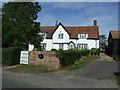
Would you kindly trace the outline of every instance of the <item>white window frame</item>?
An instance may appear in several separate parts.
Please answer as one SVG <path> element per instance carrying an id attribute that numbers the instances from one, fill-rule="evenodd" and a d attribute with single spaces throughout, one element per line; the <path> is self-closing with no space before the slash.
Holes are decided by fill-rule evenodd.
<path id="1" fill-rule="evenodd" d="M 79 39 L 86 39 L 88 36 L 88 34 L 84 34 L 80 33 L 81 34 L 78 34 Z"/>
<path id="2" fill-rule="evenodd" d="M 58 35 L 58 39 L 63 39 L 63 35 L 65 35 L 63 33 L 59 33 Z"/>
<path id="3" fill-rule="evenodd" d="M 41 43 L 41 49 L 44 51 L 46 51 L 46 43 Z"/>
<path id="4" fill-rule="evenodd" d="M 64 49 L 64 44 L 60 43 L 59 45 L 59 49 Z"/>
<path id="5" fill-rule="evenodd" d="M 88 44 L 79 44 L 78 43 L 77 48 L 81 50 L 84 49 L 88 49 Z"/>

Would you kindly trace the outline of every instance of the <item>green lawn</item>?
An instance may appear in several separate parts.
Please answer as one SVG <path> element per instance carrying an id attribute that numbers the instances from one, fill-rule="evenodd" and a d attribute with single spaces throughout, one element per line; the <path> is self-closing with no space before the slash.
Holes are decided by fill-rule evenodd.
<path id="1" fill-rule="evenodd" d="M 77 61 L 74 65 L 63 68 L 60 69 L 65 70 L 71 71 L 81 68 L 87 65 L 92 63 L 94 61 L 101 58 L 99 57 L 101 56 L 89 56 L 81 58 L 78 62 Z"/>
<path id="2" fill-rule="evenodd" d="M 87 65 L 100 58 L 99 56 L 87 56 L 89 57 L 84 57 L 82 58 L 77 62 L 73 65 L 62 68 L 57 69 L 53 68 L 49 68 L 44 66 L 40 66 L 28 65 L 21 65 L 14 68 L 8 69 L 6 70 L 9 71 L 19 73 L 43 73 L 54 72 L 69 71 L 75 70 L 83 67 Z"/>
<path id="3" fill-rule="evenodd" d="M 6 70 L 9 71 L 19 73 L 42 73 L 55 72 L 57 70 L 53 68 L 49 68 L 44 66 L 42 66 L 28 65 L 21 65 L 14 68 L 8 69 Z"/>

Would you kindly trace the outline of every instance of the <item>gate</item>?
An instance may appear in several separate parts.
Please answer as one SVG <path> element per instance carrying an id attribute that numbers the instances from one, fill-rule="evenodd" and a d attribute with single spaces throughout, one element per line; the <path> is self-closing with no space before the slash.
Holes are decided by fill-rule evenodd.
<path id="1" fill-rule="evenodd" d="M 28 51 L 21 51 L 20 58 L 20 64 L 28 64 Z"/>

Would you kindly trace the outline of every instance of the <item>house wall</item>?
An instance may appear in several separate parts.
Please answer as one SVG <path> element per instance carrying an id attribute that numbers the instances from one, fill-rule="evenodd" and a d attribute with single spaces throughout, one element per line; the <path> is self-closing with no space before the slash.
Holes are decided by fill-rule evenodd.
<path id="1" fill-rule="evenodd" d="M 95 48 L 99 48 L 99 40 L 95 39 L 97 40 L 93 39 L 77 39 L 79 40 L 75 39 L 70 39 L 70 37 L 68 33 L 63 27 L 64 26 L 60 25 L 59 26 L 53 34 L 52 37 L 52 39 L 47 39 L 43 38 L 45 39 L 40 43 L 46 43 L 46 51 L 50 51 L 51 49 L 55 49 L 59 50 L 59 44 L 62 43 L 64 44 L 64 50 L 68 50 L 68 44 L 70 41 L 74 42 L 76 48 L 77 46 L 77 44 L 88 44 L 88 49 Z M 59 33 L 63 33 L 63 39 L 59 39 L 58 37 Z M 33 46 L 32 47 L 31 45 L 30 50 L 32 50 Z"/>
<path id="2" fill-rule="evenodd" d="M 49 51 L 53 48 L 52 39 L 45 39 L 40 43 L 46 43 L 46 51 Z"/>
<path id="3" fill-rule="evenodd" d="M 53 49 L 55 49 L 59 50 L 59 44 L 57 43 L 55 44 L 53 44 Z M 68 44 L 64 44 L 64 50 L 68 50 Z"/>
<path id="4" fill-rule="evenodd" d="M 77 44 L 88 44 L 88 49 L 95 48 L 99 48 L 99 40 L 91 39 L 78 39 L 77 42 Z"/>
<path id="5" fill-rule="evenodd" d="M 56 30 L 53 35 L 52 37 L 53 41 L 53 43 L 68 43 L 69 41 L 70 36 L 69 35 L 64 29 L 61 25 L 56 29 Z M 59 33 L 63 33 L 64 35 L 63 34 L 63 39 L 59 39 L 58 36 Z"/>

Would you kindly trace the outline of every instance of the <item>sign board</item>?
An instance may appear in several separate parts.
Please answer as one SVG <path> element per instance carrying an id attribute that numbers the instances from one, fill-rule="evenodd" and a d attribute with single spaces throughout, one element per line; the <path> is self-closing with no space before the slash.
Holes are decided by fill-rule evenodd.
<path id="1" fill-rule="evenodd" d="M 20 58 L 20 64 L 28 64 L 28 51 L 21 51 Z"/>

